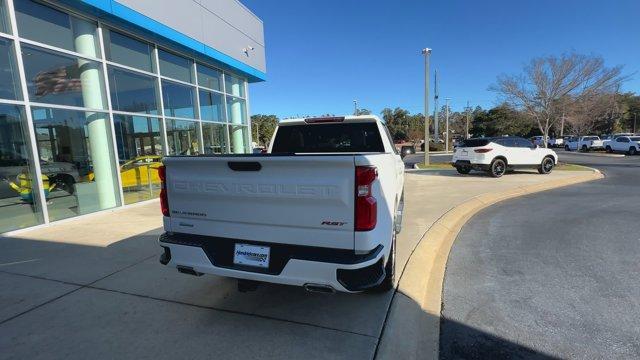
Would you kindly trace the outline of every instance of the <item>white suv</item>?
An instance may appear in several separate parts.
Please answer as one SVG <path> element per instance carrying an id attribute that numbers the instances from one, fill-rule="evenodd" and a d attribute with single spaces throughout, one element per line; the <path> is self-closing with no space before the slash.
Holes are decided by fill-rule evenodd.
<path id="1" fill-rule="evenodd" d="M 558 159 L 557 154 L 552 150 L 534 145 L 531 141 L 518 137 L 500 137 L 496 138 L 479 138 L 467 139 L 456 149 L 452 159 L 452 164 L 460 174 L 467 174 L 472 170 L 488 171 L 492 177 L 501 177 L 508 169 L 521 168 L 536 168 L 540 174 L 547 174 L 551 172 Z"/>

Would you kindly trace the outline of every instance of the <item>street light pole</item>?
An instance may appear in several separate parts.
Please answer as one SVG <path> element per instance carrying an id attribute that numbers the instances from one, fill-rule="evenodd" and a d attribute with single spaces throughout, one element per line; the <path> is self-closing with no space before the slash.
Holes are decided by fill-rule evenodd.
<path id="1" fill-rule="evenodd" d="M 434 140 L 438 145 L 439 141 L 440 132 L 439 113 L 439 99 L 438 76 L 438 69 L 436 69 L 434 73 Z"/>
<path id="2" fill-rule="evenodd" d="M 446 121 L 445 128 L 446 133 L 445 136 L 445 150 L 448 154 L 449 150 L 449 104 L 450 98 L 445 98 L 446 105 L 445 114 L 445 123 Z"/>
<path id="3" fill-rule="evenodd" d="M 354 116 L 357 116 L 358 114 L 358 109 L 357 100 L 353 100 L 354 106 Z"/>
<path id="4" fill-rule="evenodd" d="M 430 73 L 429 66 L 430 55 L 433 50 L 429 48 L 425 48 L 421 51 L 425 59 L 425 88 L 424 101 L 425 133 L 425 143 L 424 161 L 425 165 L 429 165 L 429 71 Z"/>
<path id="5" fill-rule="evenodd" d="M 469 139 L 469 135 L 470 111 L 469 101 L 467 101 L 467 112 L 466 116 L 465 139 Z"/>

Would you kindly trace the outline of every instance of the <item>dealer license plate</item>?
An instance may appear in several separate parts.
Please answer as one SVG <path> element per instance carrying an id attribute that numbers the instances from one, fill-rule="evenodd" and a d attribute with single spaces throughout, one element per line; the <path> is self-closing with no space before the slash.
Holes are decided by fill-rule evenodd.
<path id="1" fill-rule="evenodd" d="M 263 268 L 269 268 L 270 248 L 266 246 L 259 246 L 237 243 L 239 244 L 235 244 L 234 259 L 234 264 L 258 267 Z"/>

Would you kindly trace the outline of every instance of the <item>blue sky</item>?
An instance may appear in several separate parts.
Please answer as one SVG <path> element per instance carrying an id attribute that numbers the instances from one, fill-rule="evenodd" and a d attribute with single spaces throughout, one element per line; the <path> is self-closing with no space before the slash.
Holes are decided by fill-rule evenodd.
<path id="1" fill-rule="evenodd" d="M 491 107 L 497 103 L 496 94 L 487 90 L 499 73 L 518 73 L 532 57 L 573 51 L 603 56 L 608 66 L 623 64 L 627 74 L 636 73 L 623 90 L 640 93 L 640 0 L 466 0 L 416 1 L 296 0 L 240 0 L 264 21 L 267 53 L 267 82 L 250 85 L 250 109 L 252 114 L 275 114 L 281 117 L 311 114 L 348 114 L 353 112 L 353 100 L 357 99 L 360 106 L 371 110 L 377 114 L 385 107 L 402 107 L 415 114 L 423 110 L 423 59 L 419 49 L 432 47 L 431 70 L 438 69 L 439 73 L 441 105 L 448 96 L 455 111 L 462 109 L 468 99 L 473 106 Z"/>

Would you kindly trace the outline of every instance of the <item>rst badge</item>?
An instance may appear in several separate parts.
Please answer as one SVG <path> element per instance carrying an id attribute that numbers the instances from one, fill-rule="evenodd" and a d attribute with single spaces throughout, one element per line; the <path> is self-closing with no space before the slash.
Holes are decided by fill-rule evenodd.
<path id="1" fill-rule="evenodd" d="M 332 226 L 342 226 L 348 223 L 345 222 L 331 221 L 322 221 L 321 225 Z"/>

